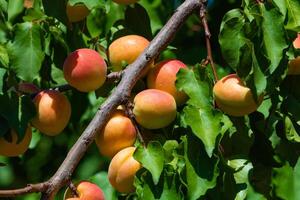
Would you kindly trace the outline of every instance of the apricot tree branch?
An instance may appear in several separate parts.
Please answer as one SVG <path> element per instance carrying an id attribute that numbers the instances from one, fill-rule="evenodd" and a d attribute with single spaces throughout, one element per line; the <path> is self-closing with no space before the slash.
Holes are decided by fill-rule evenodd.
<path id="1" fill-rule="evenodd" d="M 200 17 L 202 24 L 204 28 L 205 34 L 206 45 L 207 51 L 207 55 L 206 64 L 210 64 L 212 69 L 215 81 L 216 82 L 218 81 L 218 77 L 214 63 L 212 55 L 211 43 L 210 42 L 211 34 L 209 29 L 207 20 L 206 15 L 206 6 L 205 4 L 201 4 L 200 9 Z"/>
<path id="2" fill-rule="evenodd" d="M 84 155 L 91 143 L 93 142 L 96 135 L 103 127 L 117 106 L 128 100 L 132 89 L 138 80 L 148 64 L 149 64 L 161 53 L 174 37 L 179 28 L 185 21 L 189 15 L 191 15 L 194 10 L 199 9 L 202 4 L 207 1 L 203 0 L 186 0 L 182 5 L 178 7 L 172 16 L 140 56 L 136 60 L 136 61 L 129 65 L 124 71 L 120 82 L 114 91 L 101 106 L 100 108 L 90 123 L 68 153 L 64 161 L 56 172 L 49 180 L 44 183 L 45 187 L 36 188 L 32 189 L 28 189 L 28 192 L 42 192 L 41 200 L 46 200 L 53 199 L 56 194 L 61 188 L 69 183 L 72 175 L 77 165 Z M 2 196 L 13 196 L 15 193 L 7 191 L 4 194 L 2 190 Z"/>
<path id="3" fill-rule="evenodd" d="M 47 182 L 43 182 L 43 183 L 34 184 L 30 184 L 23 188 L 10 190 L 0 190 L 0 197 L 14 197 L 22 195 L 29 193 L 44 192 L 48 188 L 48 184 Z"/>

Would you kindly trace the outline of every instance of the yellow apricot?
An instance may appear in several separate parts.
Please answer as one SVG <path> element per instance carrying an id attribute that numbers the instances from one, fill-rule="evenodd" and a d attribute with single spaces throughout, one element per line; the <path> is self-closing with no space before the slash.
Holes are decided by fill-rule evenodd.
<path id="1" fill-rule="evenodd" d="M 47 135 L 52 136 L 59 134 L 67 125 L 71 115 L 71 106 L 66 96 L 59 92 L 54 90 L 45 90 L 47 91 L 42 91 L 36 95 L 33 101 L 36 107 L 37 112 L 36 116 L 32 119 L 32 125 L 43 133 Z"/>
<path id="2" fill-rule="evenodd" d="M 112 157 L 118 152 L 122 149 L 133 145 L 136 139 L 136 130 L 133 124 L 129 118 L 125 115 L 124 111 L 120 110 L 116 110 L 108 121 L 103 129 L 97 136 L 95 140 L 99 150 L 100 151 L 102 155 L 104 155 L 108 157 Z"/>
<path id="3" fill-rule="evenodd" d="M 18 156 L 19 155 L 25 153 L 25 152 L 28 148 L 32 137 L 32 133 L 31 128 L 29 125 L 26 131 L 24 138 L 20 141 L 18 141 L 18 136 L 16 132 L 12 129 L 10 131 L 10 141 L 6 140 L 4 137 L 0 137 L 0 155 L 10 157 Z"/>
<path id="4" fill-rule="evenodd" d="M 137 58 L 144 50 L 149 45 L 149 41 L 145 38 L 141 36 L 137 35 L 129 35 L 118 38 L 109 45 L 108 51 L 110 64 L 112 65 L 112 71 L 121 71 L 126 64 L 130 64 L 134 62 Z"/>
<path id="5" fill-rule="evenodd" d="M 136 173 L 141 167 L 140 163 L 133 158 L 133 154 L 135 150 L 135 147 L 127 147 L 116 154 L 111 161 L 108 171 L 108 178 L 112 186 L 118 191 L 122 193 L 126 193 L 133 192 L 135 188 L 134 187 L 133 183 L 134 181 L 134 177 Z"/>
<path id="6" fill-rule="evenodd" d="M 176 104 L 175 100 L 172 95 L 166 92 L 160 90 L 154 89 L 147 89 L 137 94 L 134 99 L 134 105 L 133 112 L 138 123 L 145 128 L 150 129 L 157 129 L 162 128 L 167 126 L 175 119 L 176 115 Z"/>
<path id="7" fill-rule="evenodd" d="M 221 110 L 226 113 L 233 116 L 242 116 L 247 115 L 255 111 L 263 100 L 263 96 L 260 97 L 258 103 L 256 103 L 252 94 L 250 88 L 246 87 L 240 78 L 235 74 L 231 74 L 224 77 L 220 80 L 214 85 L 213 91 L 215 98 L 216 103 Z"/>

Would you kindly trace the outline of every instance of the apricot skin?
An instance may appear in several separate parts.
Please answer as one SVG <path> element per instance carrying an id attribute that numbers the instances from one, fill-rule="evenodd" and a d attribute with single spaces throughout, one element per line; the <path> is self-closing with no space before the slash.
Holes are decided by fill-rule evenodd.
<path id="1" fill-rule="evenodd" d="M 147 82 L 148 88 L 154 89 L 158 89 L 167 92 L 172 95 L 175 99 L 177 105 L 181 105 L 185 103 L 187 99 L 187 95 L 183 92 L 178 91 L 175 84 L 176 80 L 176 75 L 178 71 L 182 68 L 188 68 L 185 64 L 178 60 L 173 59 L 175 60 L 169 60 L 161 62 L 155 65 L 155 67 L 150 70 L 147 77 Z"/>
<path id="2" fill-rule="evenodd" d="M 124 111 L 120 110 L 116 110 L 112 116 L 106 124 L 104 128 L 96 138 L 96 143 L 101 154 L 108 157 L 112 157 L 118 152 L 122 149 L 133 145 L 136 139 L 136 130 L 133 124 L 129 118 L 125 116 L 125 115 Z"/>
<path id="3" fill-rule="evenodd" d="M 133 158 L 133 154 L 135 150 L 135 147 L 127 147 L 116 154 L 111 161 L 108 171 L 108 178 L 112 186 L 118 191 L 122 193 L 129 193 L 134 191 L 135 189 L 133 185 L 134 179 L 134 177 L 136 173 L 141 167 L 140 163 Z"/>
<path id="4" fill-rule="evenodd" d="M 90 11 L 89 10 L 85 5 L 81 4 L 78 4 L 71 6 L 68 2 L 66 8 L 66 13 L 68 18 L 70 22 L 78 22 L 83 20 L 88 16 Z"/>
<path id="5" fill-rule="evenodd" d="M 70 54 L 66 59 L 63 66 L 64 76 L 68 83 L 79 91 L 84 92 L 94 91 L 103 85 L 106 79 L 107 67 L 105 62 L 103 58 L 99 54 L 99 53 L 93 50 L 89 49 L 78 49 Z"/>
<path id="6" fill-rule="evenodd" d="M 288 71 L 288 75 L 299 75 L 300 73 L 300 56 L 297 57 L 289 62 Z M 300 49 L 300 33 L 299 33 L 297 38 L 294 40 L 293 44 L 294 48 L 299 49 Z"/>
<path id="7" fill-rule="evenodd" d="M 130 64 L 134 62 L 137 58 L 144 50 L 149 44 L 149 41 L 145 38 L 141 36 L 135 35 L 126 35 L 128 36 L 124 36 L 117 39 L 111 43 L 108 49 L 109 59 L 112 66 L 112 71 L 121 71 L 123 68 L 124 63 L 126 64 Z"/>
<path id="8" fill-rule="evenodd" d="M 235 74 L 231 74 L 224 77 L 216 83 L 213 89 L 213 92 L 215 96 L 215 100 L 219 108 L 224 112 L 230 115 L 235 116 L 242 116 L 247 115 L 255 111 L 263 100 L 263 96 L 259 97 L 258 105 L 255 101 L 250 88 L 246 87 L 240 78 Z"/>
<path id="9" fill-rule="evenodd" d="M 32 133 L 31 128 L 29 125 L 22 140 L 18 142 L 18 137 L 17 133 L 13 130 L 11 129 L 10 133 L 11 135 L 11 141 L 8 141 L 6 140 L 2 137 L 0 137 L 0 154 L 1 156 L 14 157 L 23 154 L 28 148 L 32 137 Z"/>
<path id="10" fill-rule="evenodd" d="M 115 3 L 120 4 L 127 5 L 136 3 L 138 0 L 113 0 Z"/>
<path id="11" fill-rule="evenodd" d="M 176 104 L 175 100 L 172 95 L 166 92 L 160 90 L 154 89 L 147 89 L 137 94 L 134 99 L 134 105 L 133 112 L 138 123 L 145 128 L 150 129 L 157 129 L 162 128 L 167 126 L 175 119 L 176 115 Z"/>
<path id="12" fill-rule="evenodd" d="M 32 123 L 34 127 L 38 129 L 43 133 L 50 136 L 54 136 L 60 133 L 67 125 L 70 118 L 71 112 L 71 106 L 66 96 L 61 93 L 57 91 L 51 90 L 46 90 L 48 91 L 43 91 L 37 94 L 33 101 L 36 107 L 37 115 L 33 118 Z"/>
<path id="13" fill-rule="evenodd" d="M 66 200 L 105 200 L 104 194 L 102 190 L 95 184 L 87 181 L 83 181 L 78 184 L 76 184 L 76 187 L 79 197 L 70 197 L 72 196 L 68 190 L 64 198 Z"/>

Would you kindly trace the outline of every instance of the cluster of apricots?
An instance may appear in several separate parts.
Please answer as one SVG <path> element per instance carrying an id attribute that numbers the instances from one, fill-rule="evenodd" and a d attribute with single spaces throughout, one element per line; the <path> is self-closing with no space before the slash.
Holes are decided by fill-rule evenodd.
<path id="1" fill-rule="evenodd" d="M 179 60 L 172 59 L 154 63 L 150 63 L 143 75 L 147 83 L 147 88 L 135 95 L 133 102 L 133 113 L 138 124 L 146 129 L 160 129 L 169 126 L 177 116 L 177 107 L 182 105 L 188 100 L 188 96 L 183 92 L 177 90 L 175 85 L 177 72 L 181 69 L 189 70 L 187 66 Z M 112 159 L 108 171 L 108 178 L 112 186 L 121 193 L 128 193 L 134 191 L 134 177 L 136 173 L 142 166 L 133 156 L 135 149 L 134 144 L 137 136 L 136 127 L 125 113 L 124 109 L 118 107 L 112 114 L 104 127 L 96 136 L 95 142 L 101 154 Z M 16 156 L 25 152 L 29 145 L 31 138 L 31 125 L 46 135 L 54 136 L 62 132 L 69 122 L 71 111 L 71 106 L 66 96 L 58 91 L 54 90 L 46 90 L 42 91 L 31 84 L 20 84 L 18 91 L 36 94 L 33 100 L 37 113 L 31 122 L 22 141 L 18 142 L 16 131 L 11 130 L 11 142 L 0 137 L 0 155 L 9 156 Z M 79 49 L 68 55 L 63 66 L 64 76 L 69 85 L 82 92 L 89 92 L 97 90 L 105 83 L 108 70 L 106 61 L 101 57 L 99 53 L 91 49 Z M 251 91 L 236 74 L 231 74 L 218 81 L 213 88 L 213 92 L 218 108 L 229 115 L 236 116 L 243 116 L 254 112 L 259 106 L 263 100 L 263 96 L 258 97 L 256 101 Z M 128 35 L 119 38 L 112 42 L 108 48 L 108 61 L 113 71 L 120 71 L 136 60 L 139 55 L 148 47 L 149 42 L 146 38 L 136 35 Z M 84 181 L 76 185 L 80 197 L 73 197 L 68 191 L 64 198 L 69 200 L 73 199 L 104 199 L 103 191 L 91 183 Z M 68 4 L 66 10 L 70 22 L 76 22 L 82 20 L 88 15 L 89 11 L 84 5 L 76 5 L 72 6 Z M 300 74 L 300 56 L 290 61 L 288 74 Z M 117 3 L 128 4 L 136 2 L 136 0 L 113 0 Z M 300 48 L 300 33 L 293 44 L 295 48 Z"/>

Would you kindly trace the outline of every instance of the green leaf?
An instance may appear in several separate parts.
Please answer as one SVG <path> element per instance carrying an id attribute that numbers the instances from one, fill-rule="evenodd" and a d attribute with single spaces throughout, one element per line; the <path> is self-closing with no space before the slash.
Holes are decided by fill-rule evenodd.
<path id="1" fill-rule="evenodd" d="M 105 197 L 106 200 L 117 200 L 117 196 L 116 192 L 109 182 L 108 180 L 108 176 L 107 172 L 103 172 L 105 171 L 101 172 L 100 172 L 89 178 L 89 180 L 97 185 L 101 188 L 104 193 Z"/>
<path id="2" fill-rule="evenodd" d="M 6 68 L 7 68 L 9 64 L 9 58 L 7 50 L 4 46 L 0 45 L 0 67 L 1 65 Z"/>
<path id="3" fill-rule="evenodd" d="M 150 23 L 150 19 L 146 10 L 145 9 L 145 8 L 138 4 L 134 4 L 134 6 L 132 7 L 128 6 L 125 12 L 125 20 L 126 28 L 127 28 L 134 32 L 135 34 L 143 36 L 149 40 L 153 39 L 152 38 L 152 33 Z"/>
<path id="4" fill-rule="evenodd" d="M 279 168 L 274 168 L 273 171 L 273 175 L 272 182 L 275 188 L 276 195 L 279 197 L 283 199 L 290 200 L 296 200 L 300 199 L 300 189 L 299 191 L 300 185 L 300 160 L 299 158 L 294 170 L 287 162 L 283 167 Z"/>
<path id="5" fill-rule="evenodd" d="M 197 80 L 196 75 L 193 71 L 189 70 L 181 70 L 177 75 L 177 86 L 180 90 L 184 90 L 189 97 L 190 98 L 187 103 L 188 105 L 183 109 L 183 113 L 181 115 L 182 122 L 184 127 L 189 126 L 192 130 L 195 135 L 202 141 L 209 156 L 211 157 L 214 149 L 216 145 L 216 138 L 227 130 L 225 128 L 221 133 L 221 123 L 223 119 L 223 114 L 215 110 L 212 105 L 210 101 L 211 96 L 210 92 L 211 90 L 208 84 L 207 80 Z M 227 122 L 231 123 L 229 120 Z"/>
<path id="6" fill-rule="evenodd" d="M 1 68 L 0 69 L 0 95 L 4 93 L 3 92 L 4 79 L 6 72 L 6 70 Z"/>
<path id="7" fill-rule="evenodd" d="M 44 53 L 42 49 L 41 40 L 41 33 L 39 25 L 29 22 L 25 22 L 16 26 L 15 31 L 15 35 L 14 42 L 9 45 L 9 53 L 12 67 L 15 71 L 18 77 L 26 81 L 31 82 L 39 76 L 39 71 L 41 67 L 44 57 Z"/>
<path id="8" fill-rule="evenodd" d="M 286 23 L 286 29 L 291 30 L 298 32 L 300 31 L 300 2 L 297 0 L 274 0 L 275 3 L 279 8 L 281 12 L 285 18 L 287 22 Z"/>
<path id="9" fill-rule="evenodd" d="M 283 27 L 284 18 L 282 16 L 278 9 L 274 8 L 268 8 L 263 4 L 259 4 L 260 6 L 260 14 L 262 22 L 261 25 L 263 36 L 263 44 L 265 49 L 266 55 L 270 62 L 269 69 L 270 73 L 273 73 L 277 67 L 280 63 L 284 55 L 285 50 L 288 46 L 286 41 L 285 40 L 285 31 Z"/>
<path id="10" fill-rule="evenodd" d="M 217 165 L 219 161 L 219 159 L 215 157 L 210 158 L 205 151 L 203 144 L 194 136 L 190 134 L 182 138 L 184 145 L 184 149 L 185 155 L 184 155 L 186 162 L 186 177 L 188 194 L 187 195 L 189 200 L 194 200 L 198 199 L 206 193 L 208 189 L 214 188 L 216 186 L 218 171 Z"/>
<path id="11" fill-rule="evenodd" d="M 30 120 L 35 116 L 35 107 L 30 97 L 26 96 L 19 96 L 14 93 L 12 93 L 8 95 L 0 95 L 0 115 L 7 120 L 11 128 L 14 128 L 19 136 L 18 139 L 21 140 L 25 134 L 27 128 Z"/>
<path id="12" fill-rule="evenodd" d="M 223 56 L 228 64 L 232 68 L 236 71 L 240 64 L 240 59 L 242 56 L 243 51 L 239 51 L 241 50 L 243 46 L 247 45 L 247 39 L 243 30 L 244 29 L 245 19 L 241 10 L 237 9 L 234 9 L 228 12 L 227 12 L 223 18 L 220 29 L 219 40 Z"/>
<path id="13" fill-rule="evenodd" d="M 18 15 L 22 13 L 24 8 L 23 5 L 24 0 L 9 0 L 8 5 L 8 20 L 9 22 L 13 22 L 13 21 Z"/>
<path id="14" fill-rule="evenodd" d="M 296 142 L 300 142 L 300 137 L 296 130 L 297 129 L 300 133 L 300 127 L 297 123 L 293 123 L 291 119 L 287 116 L 285 118 L 285 133 L 288 140 Z"/>
<path id="15" fill-rule="evenodd" d="M 159 180 L 161 174 L 163 170 L 164 162 L 164 152 L 162 147 L 160 143 L 155 141 L 151 142 L 147 145 L 147 148 L 142 147 L 144 146 L 139 146 L 136 150 L 134 154 L 134 158 L 138 161 L 142 163 L 142 166 L 149 170 L 152 175 L 154 183 L 155 184 L 157 184 Z"/>
<path id="16" fill-rule="evenodd" d="M 239 187 L 235 187 L 239 189 L 235 197 L 235 200 L 242 200 L 246 198 L 250 183 L 249 184 L 248 178 L 250 170 L 253 168 L 252 163 L 244 159 L 236 159 L 232 160 L 228 160 L 227 164 L 236 171 L 233 174 L 233 175 L 235 182 Z M 246 187 L 244 189 L 242 185 L 246 185 Z"/>

